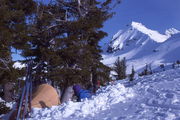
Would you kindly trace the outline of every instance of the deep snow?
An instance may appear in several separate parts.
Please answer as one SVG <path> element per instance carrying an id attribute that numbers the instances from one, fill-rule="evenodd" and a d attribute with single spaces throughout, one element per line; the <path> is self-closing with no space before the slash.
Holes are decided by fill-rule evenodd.
<path id="1" fill-rule="evenodd" d="M 28 120 L 180 120 L 180 68 L 174 69 L 163 72 L 157 73 L 147 76 L 137 78 L 132 82 L 128 82 L 128 80 L 119 81 L 112 83 L 106 87 L 102 87 L 98 92 L 96 96 L 89 100 L 86 100 L 82 102 L 69 102 L 65 104 L 57 106 L 51 108 L 41 109 L 33 109 L 34 112 Z"/>

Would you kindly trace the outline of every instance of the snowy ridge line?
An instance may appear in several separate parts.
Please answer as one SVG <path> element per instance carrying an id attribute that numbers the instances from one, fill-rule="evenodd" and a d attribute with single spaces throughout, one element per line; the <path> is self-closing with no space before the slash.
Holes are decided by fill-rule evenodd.
<path id="1" fill-rule="evenodd" d="M 135 22 L 133 21 L 131 25 L 132 27 L 140 31 L 145 34 L 146 34 L 152 39 L 157 42 L 163 42 L 167 40 L 170 36 L 160 34 L 158 31 L 152 30 L 147 28 L 143 25 L 141 23 Z M 170 33 L 172 30 L 170 31 L 169 29 Z"/>
<path id="2" fill-rule="evenodd" d="M 176 34 L 180 33 L 180 31 L 174 28 L 169 28 L 171 29 L 167 29 L 165 32 L 166 35 L 171 36 L 175 34 Z"/>
<path id="3" fill-rule="evenodd" d="M 123 103 L 124 103 L 129 99 L 133 98 L 135 95 L 133 90 L 131 89 L 133 88 L 125 88 L 124 85 L 123 85 L 119 83 L 115 83 L 114 85 L 109 85 L 106 87 L 102 87 L 97 93 L 97 95 L 93 96 L 92 99 L 87 100 L 87 99 L 82 102 L 74 102 L 70 101 L 64 104 L 58 105 L 60 106 L 55 106 L 51 108 L 39 109 L 33 109 L 33 111 L 30 119 L 29 117 L 27 120 L 32 120 L 36 119 L 41 120 L 60 120 L 64 119 L 69 118 L 77 119 L 81 117 L 93 116 L 103 110 L 107 110 L 111 105 L 122 102 Z"/>
<path id="4" fill-rule="evenodd" d="M 143 71 L 147 63 L 148 64 L 150 65 L 152 70 L 157 71 L 161 71 L 160 65 L 164 64 L 166 69 L 172 68 L 172 64 L 176 62 L 176 61 L 180 59 L 180 54 L 176 54 L 180 52 L 180 31 L 177 30 L 173 28 L 166 30 L 166 35 L 161 34 L 156 31 L 150 29 L 145 27 L 145 26 L 140 23 L 134 22 L 129 26 L 129 24 L 125 30 L 121 30 L 114 35 L 113 38 L 108 44 L 105 51 L 108 51 L 101 54 L 103 58 L 102 63 L 105 63 L 104 64 L 111 67 L 117 59 L 119 56 L 121 59 L 125 57 L 127 61 L 127 74 L 131 73 L 131 67 L 134 66 L 135 72 L 139 72 Z M 167 36 L 168 39 L 163 42 L 159 42 L 164 39 L 160 37 Z M 150 38 L 154 36 L 154 39 Z"/>

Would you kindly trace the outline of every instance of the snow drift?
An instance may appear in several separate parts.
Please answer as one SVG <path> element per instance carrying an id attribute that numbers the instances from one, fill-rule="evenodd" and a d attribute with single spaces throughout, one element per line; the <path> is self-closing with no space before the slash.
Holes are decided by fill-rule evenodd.
<path id="1" fill-rule="evenodd" d="M 101 88 L 98 92 L 97 95 L 93 96 L 92 99 L 87 100 L 87 99 L 82 102 L 74 102 L 70 101 L 66 103 L 62 104 L 58 106 L 55 106 L 51 108 L 39 109 L 33 109 L 33 111 L 31 117 L 27 119 L 30 120 L 35 120 L 33 119 L 40 120 L 60 120 L 73 118 L 73 120 L 80 118 L 89 116 L 93 116 L 97 114 L 103 110 L 105 110 L 109 109 L 111 105 L 119 103 L 125 103 L 126 101 L 127 100 L 134 97 L 135 95 L 132 89 L 130 88 L 125 88 L 122 84 L 118 83 L 113 84 L 115 85 L 110 85 L 106 87 Z"/>

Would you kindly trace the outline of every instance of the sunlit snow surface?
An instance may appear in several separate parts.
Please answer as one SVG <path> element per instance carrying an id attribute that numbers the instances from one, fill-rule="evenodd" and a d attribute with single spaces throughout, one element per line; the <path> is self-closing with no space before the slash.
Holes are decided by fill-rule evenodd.
<path id="1" fill-rule="evenodd" d="M 96 96 L 89 100 L 86 100 L 82 102 L 69 102 L 65 104 L 48 109 L 49 108 L 43 109 L 35 109 L 33 115 L 27 120 L 180 120 L 180 69 L 174 69 L 176 70 L 171 70 L 151 75 L 138 78 L 132 82 L 119 81 L 110 85 L 99 90 Z"/>
<path id="2" fill-rule="evenodd" d="M 166 66 L 164 67 L 171 66 L 176 61 L 180 59 L 180 53 L 179 55 L 180 49 L 180 31 L 177 30 L 173 28 L 166 30 L 166 34 L 164 35 L 159 33 L 159 32 L 146 28 L 144 25 L 140 24 L 142 23 L 132 22 L 132 24 L 128 26 L 127 25 L 127 29 L 118 31 L 113 37 L 111 41 L 105 45 L 107 46 L 103 48 L 104 53 L 102 53 L 103 60 L 102 61 L 105 65 L 112 66 L 119 56 L 121 60 L 124 56 L 125 57 L 127 61 L 127 73 L 128 73 L 132 72 L 131 71 L 133 65 L 135 70 L 136 71 L 138 72 L 143 70 L 146 65 L 147 64 L 152 65 L 151 66 L 153 70 L 157 70 L 162 63 Z M 105 52 L 108 50 L 110 53 Z"/>

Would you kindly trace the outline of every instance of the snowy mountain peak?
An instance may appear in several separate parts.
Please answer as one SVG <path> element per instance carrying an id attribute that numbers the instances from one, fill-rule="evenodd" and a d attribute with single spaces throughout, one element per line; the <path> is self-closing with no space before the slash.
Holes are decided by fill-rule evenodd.
<path id="1" fill-rule="evenodd" d="M 167 29 L 165 32 L 165 33 L 167 36 L 171 36 L 175 34 L 180 33 L 180 31 L 174 28 L 169 28 L 171 29 Z"/>
<path id="2" fill-rule="evenodd" d="M 102 62 L 107 65 L 112 66 L 119 56 L 121 58 L 125 57 L 129 66 L 127 68 L 127 73 L 131 73 L 131 67 L 134 66 L 135 70 L 140 71 L 145 68 L 143 67 L 147 64 L 151 64 L 152 69 L 158 69 L 161 64 L 173 65 L 172 64 L 172 63 L 180 59 L 180 54 L 176 54 L 180 51 L 180 31 L 179 31 L 174 28 L 173 28 L 166 30 L 166 34 L 163 35 L 156 31 L 146 28 L 143 24 L 135 22 L 131 22 L 133 23 L 131 25 L 127 25 L 127 28 L 124 30 L 120 30 L 114 35 L 112 40 L 110 41 L 106 50 L 108 53 L 103 54 L 103 60 Z"/>
<path id="3" fill-rule="evenodd" d="M 137 22 L 135 22 L 133 21 L 131 25 L 132 27 L 132 28 L 136 29 L 141 32 L 147 35 L 153 40 L 157 42 L 163 42 L 169 38 L 169 36 L 160 34 L 158 31 L 153 30 L 149 29 L 142 24 Z"/>
<path id="4" fill-rule="evenodd" d="M 128 24 L 128 27 L 124 30 L 119 30 L 113 37 L 108 46 L 107 52 L 114 52 L 118 50 L 122 50 L 127 51 L 144 46 L 146 48 L 156 46 L 156 45 L 165 41 L 170 37 L 172 36 L 168 35 L 165 35 L 161 34 L 158 32 L 154 30 L 152 30 L 144 26 L 143 24 L 136 22 L 133 21 L 130 26 Z M 173 31 L 175 31 L 174 29 Z"/>
<path id="5" fill-rule="evenodd" d="M 138 22 L 132 21 L 131 26 L 138 29 L 139 28 L 143 28 L 147 29 L 143 24 Z"/>

